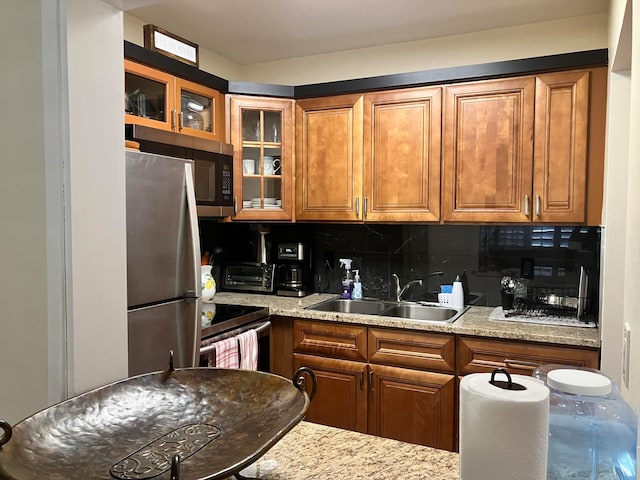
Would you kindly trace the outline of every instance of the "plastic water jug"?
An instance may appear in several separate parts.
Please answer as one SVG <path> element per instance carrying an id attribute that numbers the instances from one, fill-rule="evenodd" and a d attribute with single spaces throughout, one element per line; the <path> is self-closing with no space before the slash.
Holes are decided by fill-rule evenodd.
<path id="1" fill-rule="evenodd" d="M 537 368 L 532 375 L 546 383 L 550 390 L 549 444 L 547 480 L 565 479 L 616 480 L 636 480 L 637 416 L 621 396 L 612 380 L 599 370 L 559 365 L 546 365 Z"/>

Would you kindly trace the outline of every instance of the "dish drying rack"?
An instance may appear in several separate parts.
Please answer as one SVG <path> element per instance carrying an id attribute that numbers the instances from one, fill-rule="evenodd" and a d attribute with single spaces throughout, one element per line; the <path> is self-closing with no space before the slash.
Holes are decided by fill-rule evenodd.
<path id="1" fill-rule="evenodd" d="M 552 294 L 529 294 L 525 296 L 515 298 L 511 309 L 505 310 L 501 307 L 497 307 L 490 315 L 490 319 L 511 321 L 523 323 L 535 323 L 548 325 L 565 326 L 592 327 L 596 326 L 595 320 L 588 314 L 582 313 L 588 310 L 589 305 L 586 298 L 582 299 L 583 310 L 579 309 L 581 297 L 569 297 Z"/>
<path id="2" fill-rule="evenodd" d="M 570 318 L 578 318 L 578 297 L 565 297 L 554 295 L 528 295 L 524 297 L 515 297 L 512 309 L 505 311 L 505 316 L 519 315 Z"/>

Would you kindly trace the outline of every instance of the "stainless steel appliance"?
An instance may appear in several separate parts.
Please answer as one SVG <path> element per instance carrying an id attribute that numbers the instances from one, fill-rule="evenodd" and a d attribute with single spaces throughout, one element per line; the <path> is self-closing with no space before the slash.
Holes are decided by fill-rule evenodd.
<path id="1" fill-rule="evenodd" d="M 209 345 L 200 347 L 199 366 L 207 366 L 207 354 L 216 347 L 209 343 L 238 335 L 250 329 L 255 329 L 258 337 L 258 371 L 270 371 L 270 338 L 271 324 L 268 320 L 269 311 L 267 307 L 226 304 L 206 304 L 208 308 L 214 307 L 215 314 L 209 323 L 202 325 L 201 340 Z"/>
<path id="2" fill-rule="evenodd" d="M 280 243 L 277 249 L 277 258 L 278 264 L 277 271 L 276 294 L 286 296 L 304 297 L 313 291 L 310 260 L 310 256 L 302 243 Z"/>
<path id="3" fill-rule="evenodd" d="M 126 151 L 126 163 L 127 266 L 129 376 L 166 369 L 170 349 L 174 352 L 175 367 L 193 367 L 196 363 L 201 335 L 201 312 L 200 245 L 191 160 L 146 153 Z"/>
<path id="4" fill-rule="evenodd" d="M 233 177 L 233 146 L 218 142 L 134 124 L 126 124 L 125 129 L 125 139 L 134 140 L 140 144 L 140 150 L 144 152 L 166 155 L 193 160 L 193 166 L 197 211 L 199 216 L 212 217 L 220 217 L 234 215 Z"/>
<path id="5" fill-rule="evenodd" d="M 238 262 L 225 265 L 222 284 L 222 289 L 229 291 L 249 292 L 271 294 L 275 292 L 275 264 L 269 264 L 257 262 Z"/>

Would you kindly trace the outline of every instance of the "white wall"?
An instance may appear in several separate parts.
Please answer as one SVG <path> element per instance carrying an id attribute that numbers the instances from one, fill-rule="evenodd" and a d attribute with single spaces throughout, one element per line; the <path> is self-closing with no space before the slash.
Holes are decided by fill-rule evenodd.
<path id="1" fill-rule="evenodd" d="M 77 393 L 127 376 L 126 267 L 125 185 L 123 116 L 124 106 L 123 31 L 122 12 L 98 0 L 68 0 L 67 23 L 69 92 L 70 168 L 70 199 L 72 295 L 71 299 L 73 360 L 72 393 Z"/>
<path id="2" fill-rule="evenodd" d="M 127 376 L 126 317 L 126 266 L 124 200 L 122 13 L 98 0 L 6 0 L 0 16 L 0 40 L 3 46 L 2 109 L 0 113 L 0 140 L 2 156 L 0 180 L 0 215 L 2 227 L 0 245 L 0 305 L 0 418 L 13 423 L 71 395 Z"/>
<path id="3" fill-rule="evenodd" d="M 291 59 L 282 61 L 240 66 L 204 48 L 200 48 L 200 68 L 228 80 L 291 85 L 298 85 L 449 67 L 523 58 L 602 48 L 607 48 L 607 14 L 601 14 L 492 30 L 406 43 Z M 143 46 L 142 28 L 145 22 L 125 14 L 125 40 Z"/>
<path id="4" fill-rule="evenodd" d="M 637 293 L 637 287 L 640 283 L 640 248 L 640 219 L 634 206 L 640 202 L 640 191 L 637 187 L 640 182 L 640 139 L 636 133 L 640 128 L 640 38 L 632 39 L 631 31 L 640 24 L 640 12 L 634 12 L 632 18 L 630 9 L 632 0 L 613 0 L 611 4 L 609 40 L 611 56 L 608 112 L 604 219 L 605 239 L 603 251 L 603 263 L 604 285 L 602 307 L 603 338 L 602 361 L 603 370 L 615 378 L 625 397 L 637 411 L 640 406 L 640 298 Z M 630 383 L 627 389 L 622 380 L 623 330 L 624 324 L 631 326 Z"/>
<path id="5" fill-rule="evenodd" d="M 331 81 L 484 63 L 603 48 L 607 47 L 607 14 L 602 14 L 471 33 L 420 41 L 383 46 L 246 66 L 241 70 L 242 80 L 267 83 L 300 85 Z"/>
<path id="6" fill-rule="evenodd" d="M 241 77 L 239 65 L 209 50 L 203 48 L 199 48 L 199 68 L 207 72 L 212 73 L 224 79 L 237 79 Z M 144 46 L 144 42 L 143 27 L 146 23 L 135 17 L 125 14 L 124 17 L 124 38 L 128 41 L 142 47 Z"/>
<path id="7" fill-rule="evenodd" d="M 14 422 L 48 403 L 48 354 L 46 206 L 43 107 L 42 46 L 40 2 L 4 1 L 0 18 L 0 42 L 3 46 L 2 88 L 0 92 L 0 146 L 0 263 L 2 267 L 0 279 L 0 418 Z"/>

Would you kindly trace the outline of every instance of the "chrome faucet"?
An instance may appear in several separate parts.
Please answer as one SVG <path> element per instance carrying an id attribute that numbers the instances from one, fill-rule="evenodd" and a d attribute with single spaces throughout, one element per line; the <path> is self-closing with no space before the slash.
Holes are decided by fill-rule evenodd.
<path id="1" fill-rule="evenodd" d="M 393 273 L 392 275 L 396 282 L 396 301 L 399 302 L 401 301 L 403 295 L 407 289 L 413 285 L 417 284 L 421 286 L 423 283 L 423 279 L 419 279 L 410 281 L 402 288 L 400 286 L 400 280 L 397 274 Z M 436 271 L 429 274 L 426 278 L 431 278 L 429 277 L 437 275 L 441 276 L 445 273 L 441 271 Z"/>

